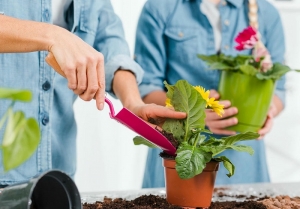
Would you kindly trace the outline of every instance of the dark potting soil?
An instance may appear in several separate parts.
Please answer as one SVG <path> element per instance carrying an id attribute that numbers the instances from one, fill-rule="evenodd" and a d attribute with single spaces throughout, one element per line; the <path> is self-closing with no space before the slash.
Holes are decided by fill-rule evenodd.
<path id="1" fill-rule="evenodd" d="M 124 199 L 118 198 L 113 200 L 110 198 L 105 198 L 103 202 L 98 201 L 98 202 L 92 204 L 84 203 L 83 205 L 83 209 L 139 209 L 182 209 L 182 207 L 172 205 L 167 202 L 165 198 L 159 196 L 151 195 L 144 195 L 130 201 Z M 254 201 L 249 201 L 241 202 L 232 201 L 228 202 L 213 202 L 209 208 L 210 209 L 267 209 L 267 207 L 261 203 Z"/>
<path id="2" fill-rule="evenodd" d="M 157 130 L 169 140 L 173 146 L 177 149 L 179 145 L 179 143 L 175 138 L 172 133 L 169 133 L 164 130 L 159 130 L 157 127 L 156 130 Z"/>

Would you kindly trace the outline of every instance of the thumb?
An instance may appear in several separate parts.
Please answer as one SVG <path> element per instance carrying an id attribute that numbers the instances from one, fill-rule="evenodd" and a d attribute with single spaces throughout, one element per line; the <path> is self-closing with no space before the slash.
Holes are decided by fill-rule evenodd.
<path id="1" fill-rule="evenodd" d="M 220 97 L 220 95 L 215 89 L 211 89 L 210 92 L 210 97 L 212 97 L 216 99 L 219 99 Z"/>

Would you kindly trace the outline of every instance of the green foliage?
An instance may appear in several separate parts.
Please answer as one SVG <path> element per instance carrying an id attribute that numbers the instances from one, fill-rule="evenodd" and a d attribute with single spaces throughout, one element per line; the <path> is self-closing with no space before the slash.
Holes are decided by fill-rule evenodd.
<path id="1" fill-rule="evenodd" d="M 151 148 L 158 148 L 157 146 L 151 143 L 147 140 L 140 136 L 137 136 L 133 138 L 134 144 L 137 145 L 143 145 L 147 146 Z"/>
<path id="2" fill-rule="evenodd" d="M 180 80 L 174 85 L 170 85 L 164 82 L 167 89 L 168 89 L 167 96 L 175 110 L 185 112 L 187 113 L 187 118 L 183 120 L 178 120 L 170 119 L 165 122 L 162 128 L 166 131 L 173 134 L 174 137 L 179 143 L 176 153 L 175 162 L 176 160 L 176 170 L 180 178 L 187 179 L 192 177 L 201 173 L 205 167 L 207 162 L 214 160 L 221 162 L 228 171 L 227 177 L 231 177 L 234 173 L 235 167 L 226 156 L 218 156 L 226 150 L 233 150 L 242 152 L 246 152 L 252 155 L 254 152 L 252 148 L 248 146 L 237 144 L 235 143 L 247 140 L 252 140 L 258 138 L 259 134 L 251 132 L 244 133 L 217 139 L 211 135 L 210 131 L 205 129 L 205 114 L 206 102 L 197 90 L 185 80 Z M 240 61 L 246 58 L 241 56 Z M 204 136 L 205 132 L 209 137 Z M 214 59 L 218 59 L 218 57 L 214 57 Z M 138 143 L 142 145 L 146 143 Z"/>
<path id="3" fill-rule="evenodd" d="M 186 142 L 184 142 L 178 147 L 177 151 L 177 155 L 175 159 L 176 161 L 176 170 L 181 179 L 186 179 L 191 178 L 196 175 L 201 173 L 205 167 L 208 162 L 212 159 L 212 154 L 201 149 L 201 147 L 191 145 Z"/>
<path id="4" fill-rule="evenodd" d="M 279 63 L 275 63 L 267 72 L 261 72 L 261 67 L 263 59 L 258 60 L 260 61 L 255 61 L 252 55 L 238 55 L 235 57 L 227 55 L 221 54 L 219 55 L 198 55 L 198 57 L 208 64 L 209 68 L 215 70 L 226 70 L 230 71 L 239 72 L 247 75 L 256 76 L 258 79 L 263 80 L 271 79 L 276 80 L 280 79 L 284 74 L 292 70 L 292 69 L 285 65 Z M 294 70 L 292 71 L 299 72 L 299 70 Z"/>
<path id="5" fill-rule="evenodd" d="M 32 95 L 30 91 L 26 90 L 20 90 L 4 88 L 0 88 L 0 99 L 9 99 L 13 101 L 30 102 L 32 98 Z"/>
<path id="6" fill-rule="evenodd" d="M 23 163 L 33 154 L 37 147 L 40 141 L 40 132 L 39 128 L 38 123 L 34 118 L 26 118 L 22 111 L 14 111 L 13 108 L 15 101 L 27 102 L 31 101 L 32 97 L 31 92 L 26 90 L 17 90 L 4 88 L 0 88 L 0 99 L 7 99 L 12 100 L 12 102 L 5 114 L 2 117 L 0 121 L 0 129 L 2 129 L 6 123 L 6 130 L 5 128 L 2 144 L 1 146 L 4 171 L 8 171 L 17 167 Z"/>
<path id="7" fill-rule="evenodd" d="M 206 105 L 206 101 L 200 96 L 199 98 L 199 92 L 192 87 L 188 82 L 184 80 L 179 80 L 175 86 L 171 86 L 165 82 L 164 83 L 168 90 L 169 90 L 167 95 L 170 100 L 172 105 L 176 111 L 186 112 L 188 116 L 187 118 L 183 120 L 182 132 L 183 134 L 183 139 L 177 139 L 175 135 L 175 138 L 179 141 L 188 141 L 193 134 L 192 130 L 197 129 L 203 129 L 205 125 L 205 114 L 204 110 Z M 177 120 L 168 120 L 163 124 L 163 129 L 167 130 L 174 129 L 178 124 Z M 178 130 L 182 129 L 178 126 Z M 169 93 L 170 89 L 172 91 Z"/>

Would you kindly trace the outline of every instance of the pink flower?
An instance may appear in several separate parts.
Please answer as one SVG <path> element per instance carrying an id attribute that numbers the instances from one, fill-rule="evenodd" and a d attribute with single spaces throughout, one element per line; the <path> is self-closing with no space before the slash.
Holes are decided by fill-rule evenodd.
<path id="1" fill-rule="evenodd" d="M 245 49 L 251 49 L 255 46 L 258 41 L 258 37 L 257 32 L 253 27 L 249 26 L 249 27 L 245 29 L 241 32 L 238 35 L 235 39 L 235 41 L 239 44 L 234 48 L 240 51 L 244 50 Z"/>
<path id="2" fill-rule="evenodd" d="M 255 47 L 253 51 L 253 55 L 256 62 L 258 62 L 263 58 L 262 62 L 261 63 L 261 70 L 264 72 L 268 71 L 271 68 L 273 64 L 272 63 L 271 57 L 268 51 L 265 47 Z"/>

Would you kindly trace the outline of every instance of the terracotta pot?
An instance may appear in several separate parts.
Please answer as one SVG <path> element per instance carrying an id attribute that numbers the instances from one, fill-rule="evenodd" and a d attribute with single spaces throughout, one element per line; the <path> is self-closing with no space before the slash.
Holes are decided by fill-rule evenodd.
<path id="1" fill-rule="evenodd" d="M 175 164 L 176 164 L 175 160 L 165 159 L 163 157 L 163 165 L 165 169 L 165 173 L 166 195 L 167 201 L 172 204 L 184 207 L 209 207 L 211 203 L 214 187 L 215 180 L 218 168 L 219 168 L 219 162 L 213 161 L 207 163 L 206 167 L 201 174 L 189 179 L 181 179 L 177 173 L 175 169 Z"/>
<path id="2" fill-rule="evenodd" d="M 221 96 L 221 100 L 230 100 L 232 106 L 238 107 L 238 114 L 234 116 L 238 118 L 238 124 L 234 126 L 229 127 L 228 130 L 233 130 L 239 132 L 253 131 L 256 132 L 263 126 L 266 119 L 267 115 L 272 99 L 275 88 L 275 81 L 271 80 L 260 80 L 253 76 L 251 76 L 240 73 L 226 71 L 222 71 L 218 90 Z"/>

